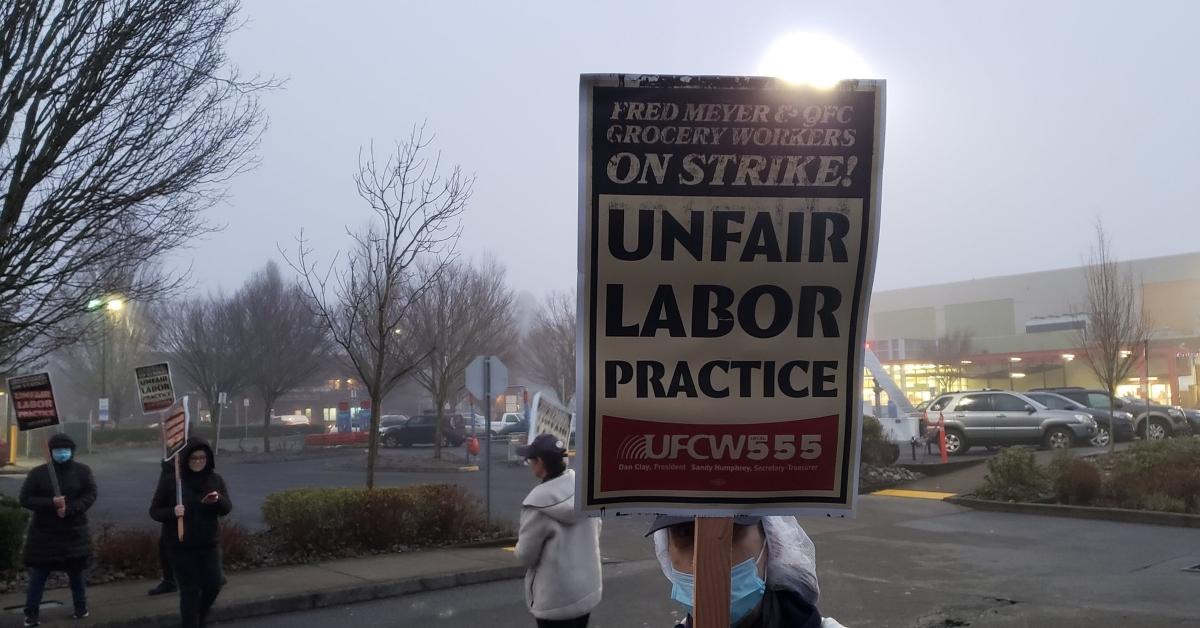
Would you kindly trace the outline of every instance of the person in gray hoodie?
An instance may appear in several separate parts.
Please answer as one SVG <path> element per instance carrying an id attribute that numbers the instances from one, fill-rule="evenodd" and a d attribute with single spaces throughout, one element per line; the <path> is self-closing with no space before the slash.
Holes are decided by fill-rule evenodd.
<path id="1" fill-rule="evenodd" d="M 582 516 L 574 509 L 575 479 L 574 471 L 566 468 L 564 443 L 551 434 L 540 434 L 529 445 L 518 448 L 518 454 L 526 460 L 534 473 L 541 481 L 523 501 L 516 556 L 527 569 L 525 580 L 526 602 L 539 628 L 586 628 L 591 611 L 599 604 L 602 594 L 599 520 Z"/>

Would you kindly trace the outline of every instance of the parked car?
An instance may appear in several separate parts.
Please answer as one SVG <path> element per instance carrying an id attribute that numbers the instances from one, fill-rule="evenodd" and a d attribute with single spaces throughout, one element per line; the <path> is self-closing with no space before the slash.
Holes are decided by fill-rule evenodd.
<path id="1" fill-rule="evenodd" d="M 1146 439 L 1148 427 L 1150 440 L 1160 440 L 1164 438 L 1192 433 L 1184 409 L 1176 406 L 1166 406 L 1151 402 L 1147 413 L 1147 404 L 1144 400 L 1116 397 L 1115 409 L 1131 413 L 1134 433 Z M 1099 389 L 1087 389 L 1080 387 L 1038 389 L 1059 394 L 1090 408 L 1108 409 L 1110 403 L 1108 393 Z"/>
<path id="2" fill-rule="evenodd" d="M 389 428 L 382 434 L 382 441 L 385 447 L 410 446 L 418 444 L 434 444 L 437 418 L 435 415 L 420 415 L 408 419 L 404 424 Z M 459 446 L 465 441 L 467 436 L 463 426 L 464 422 L 460 415 L 445 415 L 442 432 L 442 446 Z"/>
<path id="3" fill-rule="evenodd" d="M 1093 446 L 1100 447 L 1108 447 L 1110 440 L 1110 435 L 1114 435 L 1118 442 L 1132 440 L 1134 435 L 1132 422 L 1133 415 L 1122 410 L 1117 410 L 1111 413 L 1105 408 L 1087 406 L 1060 394 L 1046 391 L 1032 391 L 1024 394 L 1030 398 L 1053 410 L 1082 411 L 1091 415 L 1097 421 L 1097 432 L 1090 441 Z"/>
<path id="4" fill-rule="evenodd" d="M 1079 441 L 1088 442 L 1097 432 L 1096 422 L 1089 413 L 1052 410 L 1019 393 L 1007 391 L 981 390 L 950 393 L 939 396 L 926 410 L 929 423 L 934 424 L 939 416 L 945 416 L 946 442 L 947 451 L 952 455 L 960 455 L 976 445 L 997 445 L 1038 444 L 1055 449 L 1066 448 Z"/>
<path id="5" fill-rule="evenodd" d="M 498 431 L 498 436 L 507 436 L 511 434 L 528 433 L 530 426 L 530 421 L 526 419 L 520 414 L 512 413 L 519 418 L 516 422 L 506 422 L 504 426 Z"/>
<path id="6" fill-rule="evenodd" d="M 513 433 L 511 432 L 504 432 L 505 428 L 519 423 L 525 419 L 523 413 L 513 412 L 508 412 L 503 414 L 501 419 L 491 421 L 491 433 L 494 435 L 499 435 L 503 433 Z"/>
<path id="7" fill-rule="evenodd" d="M 1200 435 L 1200 410 L 1184 409 L 1185 415 L 1190 425 L 1192 434 L 1195 435 Z"/>
<path id="8" fill-rule="evenodd" d="M 403 426 L 409 419 L 406 415 L 398 414 L 387 414 L 380 417 L 380 432 L 382 436 L 389 428 Z"/>
<path id="9" fill-rule="evenodd" d="M 273 425 L 294 426 L 307 426 L 311 424 L 311 420 L 308 416 L 299 414 L 276 416 L 271 417 L 271 422 Z"/>
<path id="10" fill-rule="evenodd" d="M 920 417 L 924 416 L 925 411 L 932 402 L 934 400 L 930 400 L 922 401 L 914 407 L 912 411 L 906 414 L 906 416 L 911 417 Z"/>
<path id="11" fill-rule="evenodd" d="M 459 413 L 463 418 L 466 431 L 471 434 L 480 433 L 488 429 L 488 421 L 483 415 L 467 413 Z"/>

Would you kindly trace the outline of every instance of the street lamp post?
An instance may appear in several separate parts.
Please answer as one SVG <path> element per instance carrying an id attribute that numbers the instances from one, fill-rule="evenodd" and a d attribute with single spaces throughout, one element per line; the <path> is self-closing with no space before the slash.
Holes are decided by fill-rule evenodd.
<path id="1" fill-rule="evenodd" d="M 103 409 L 105 413 L 109 412 L 109 398 L 107 386 L 108 338 L 109 324 L 108 315 L 117 313 L 123 310 L 125 302 L 121 296 L 108 296 L 103 298 L 93 299 L 87 303 L 86 310 L 93 312 L 102 311 L 102 330 L 100 377 L 100 398 L 104 405 Z"/>

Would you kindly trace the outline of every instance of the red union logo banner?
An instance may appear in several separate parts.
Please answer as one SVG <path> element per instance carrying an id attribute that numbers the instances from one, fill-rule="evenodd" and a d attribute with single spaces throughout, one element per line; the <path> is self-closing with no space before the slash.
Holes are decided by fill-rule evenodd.
<path id="1" fill-rule="evenodd" d="M 712 491 L 730 494 L 724 498 L 751 501 L 758 494 L 806 491 L 835 492 L 837 450 L 826 445 L 837 442 L 838 416 L 794 421 L 693 425 L 647 421 L 605 416 L 602 447 L 605 451 L 601 487 L 602 492 L 645 491 Z"/>

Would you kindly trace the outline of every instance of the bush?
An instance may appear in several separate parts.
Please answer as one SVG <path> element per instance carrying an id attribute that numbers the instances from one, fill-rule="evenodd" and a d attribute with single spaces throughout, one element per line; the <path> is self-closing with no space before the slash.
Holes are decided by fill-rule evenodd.
<path id="1" fill-rule="evenodd" d="M 148 578 L 159 577 L 161 569 L 159 551 L 160 530 L 156 528 L 121 528 L 105 525 L 95 539 L 95 558 L 98 565 L 133 578 Z M 255 551 L 255 542 L 251 534 L 239 524 L 221 521 L 219 546 L 222 553 L 222 562 L 227 568 L 250 563 Z"/>
<path id="2" fill-rule="evenodd" d="M 21 555 L 27 524 L 28 526 L 29 512 L 22 508 L 17 500 L 0 494 L 0 572 L 18 569 L 21 565 Z"/>
<path id="3" fill-rule="evenodd" d="M 256 553 L 257 544 L 253 535 L 245 528 L 239 524 L 222 520 L 220 530 L 219 546 L 221 550 L 222 563 L 227 567 L 231 567 L 251 564 Z"/>
<path id="4" fill-rule="evenodd" d="M 491 531 L 478 499 L 461 487 L 447 484 L 430 484 L 396 488 L 366 489 L 293 489 L 270 495 L 263 505 L 264 518 L 270 530 L 282 546 L 297 554 L 323 554 L 344 551 L 381 551 L 407 547 L 431 546 L 473 540 Z"/>
<path id="5" fill-rule="evenodd" d="M 976 493 L 979 498 L 1002 501 L 1031 501 L 1039 499 L 1048 491 L 1049 486 L 1043 470 L 1037 465 L 1032 451 L 1025 448 L 1011 447 L 1003 450 L 987 464 L 988 471 L 983 486 Z"/>
<path id="6" fill-rule="evenodd" d="M 1141 441 L 1117 456 L 1106 490 L 1108 498 L 1118 507 L 1192 513 L 1200 513 L 1200 439 L 1179 438 L 1147 442 Z"/>
<path id="7" fill-rule="evenodd" d="M 1103 493 L 1102 486 L 1102 479 L 1099 469 L 1091 462 L 1071 456 L 1064 451 L 1052 461 L 1049 468 L 1049 474 L 1057 502 L 1065 504 L 1089 506 L 1094 504 Z"/>
<path id="8" fill-rule="evenodd" d="M 129 577 L 154 577 L 160 574 L 160 562 L 158 546 L 159 540 L 159 530 L 141 529 L 125 529 L 112 526 L 103 526 L 95 541 L 95 558 L 98 563 L 114 571 L 122 573 Z"/>
<path id="9" fill-rule="evenodd" d="M 875 417 L 865 416 L 863 420 L 862 433 L 861 462 L 879 466 L 885 466 L 893 464 L 899 456 L 899 448 L 888 440 L 881 422 Z"/>

